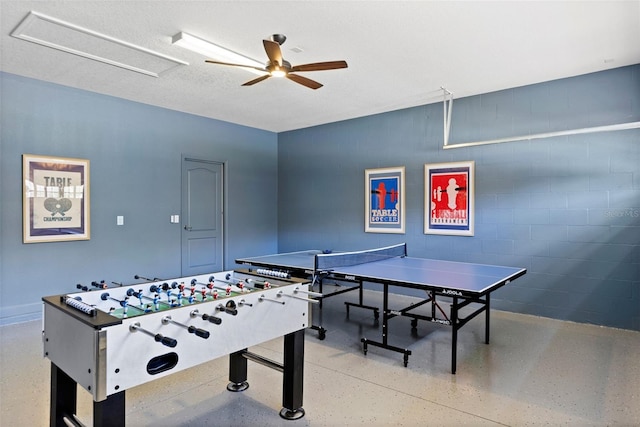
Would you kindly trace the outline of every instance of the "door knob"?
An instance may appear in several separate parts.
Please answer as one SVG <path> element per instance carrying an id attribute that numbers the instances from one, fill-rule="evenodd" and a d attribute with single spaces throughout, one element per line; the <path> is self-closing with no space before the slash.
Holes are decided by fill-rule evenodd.
<path id="1" fill-rule="evenodd" d="M 185 225 L 184 228 L 185 230 L 190 231 L 192 230 L 192 227 L 187 225 Z"/>

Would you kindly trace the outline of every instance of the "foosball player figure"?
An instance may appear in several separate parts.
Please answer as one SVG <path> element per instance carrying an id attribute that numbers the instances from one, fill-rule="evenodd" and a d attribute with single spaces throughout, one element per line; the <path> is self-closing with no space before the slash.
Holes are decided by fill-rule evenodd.
<path id="1" fill-rule="evenodd" d="M 143 291 L 144 290 L 140 289 L 137 294 L 139 300 L 139 304 L 142 308 L 144 306 L 143 299 L 143 295 L 142 293 Z"/>
<path id="2" fill-rule="evenodd" d="M 183 291 L 181 290 L 177 293 L 177 297 L 176 302 L 179 307 L 183 306 L 183 302 L 182 302 L 184 295 Z"/>
<path id="3" fill-rule="evenodd" d="M 160 297 L 159 293 L 156 292 L 154 295 L 153 300 L 154 309 L 155 311 L 159 311 L 159 305 Z"/>
<path id="4" fill-rule="evenodd" d="M 121 304 L 123 308 L 123 317 L 126 318 L 127 316 L 128 308 L 129 302 L 128 304 L 129 297 L 127 296 L 122 300 Z"/>

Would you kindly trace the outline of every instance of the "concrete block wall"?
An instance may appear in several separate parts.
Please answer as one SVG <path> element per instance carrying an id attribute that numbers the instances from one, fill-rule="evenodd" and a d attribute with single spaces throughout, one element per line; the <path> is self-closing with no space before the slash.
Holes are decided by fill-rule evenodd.
<path id="1" fill-rule="evenodd" d="M 527 267 L 529 273 L 494 294 L 493 308 L 567 320 L 640 330 L 640 129 L 577 135 L 443 150 L 443 107 L 438 103 L 279 134 L 278 158 L 279 190 L 279 251 L 309 248 L 355 250 L 407 241 L 409 256 L 426 257 Z M 450 144 L 640 121 L 640 64 L 602 72 L 454 100 Z M 474 160 L 475 164 L 476 220 L 474 237 L 424 235 L 424 163 Z M 406 234 L 364 233 L 364 169 L 395 166 L 406 167 Z"/>

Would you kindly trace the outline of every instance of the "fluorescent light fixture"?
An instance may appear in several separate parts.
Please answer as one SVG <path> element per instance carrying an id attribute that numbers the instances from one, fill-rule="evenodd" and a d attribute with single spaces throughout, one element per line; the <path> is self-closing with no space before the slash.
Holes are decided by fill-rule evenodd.
<path id="1" fill-rule="evenodd" d="M 157 78 L 162 76 L 166 72 L 181 65 L 190 65 L 186 62 L 142 47 L 71 23 L 36 12 L 30 11 L 10 36 L 31 42 L 67 53 Z"/>
<path id="2" fill-rule="evenodd" d="M 200 54 L 216 61 L 226 62 L 254 67 L 264 68 L 265 64 L 243 55 L 222 47 L 203 39 L 184 32 L 181 32 L 172 37 L 172 44 L 176 45 Z M 250 68 L 243 68 L 259 75 L 263 75 L 267 73 Z"/>

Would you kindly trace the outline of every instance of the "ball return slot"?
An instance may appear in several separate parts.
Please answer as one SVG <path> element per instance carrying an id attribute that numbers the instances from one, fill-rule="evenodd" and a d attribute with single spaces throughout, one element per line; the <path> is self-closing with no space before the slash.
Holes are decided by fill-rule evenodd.
<path id="1" fill-rule="evenodd" d="M 229 300 L 224 306 L 221 302 L 216 308 L 216 311 L 221 312 L 222 312 L 235 316 L 238 314 L 237 306 L 233 300 Z"/>

